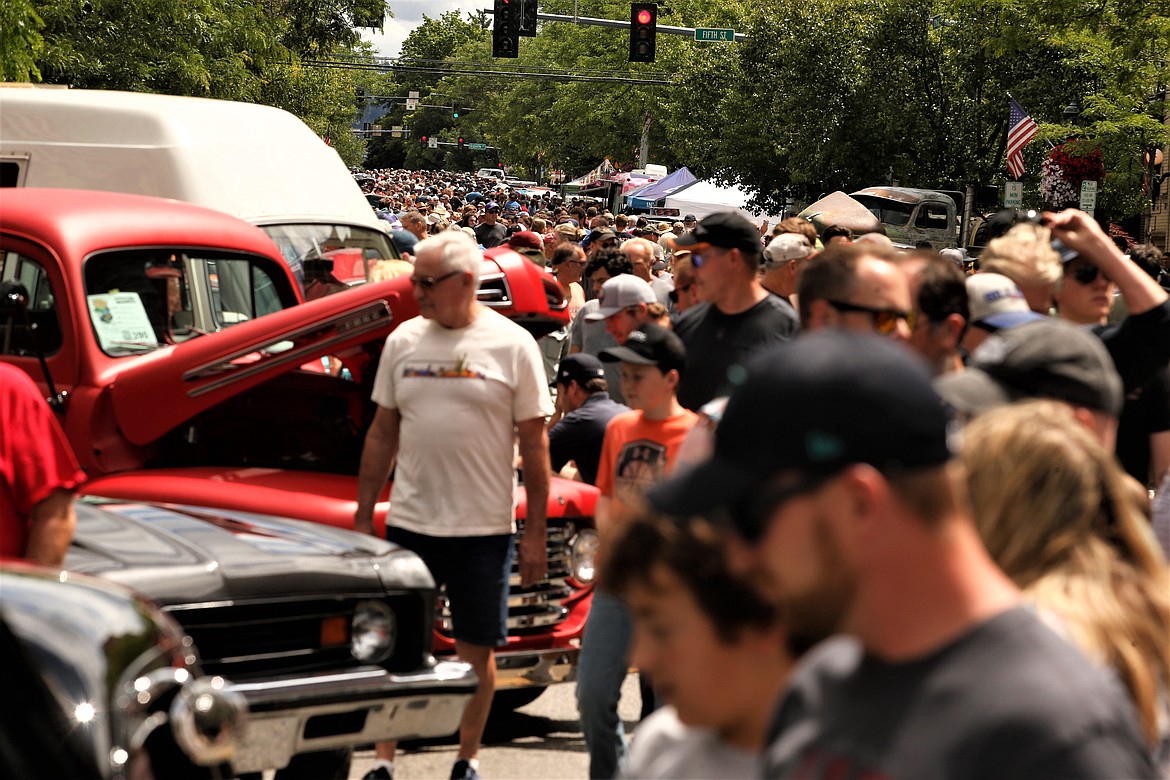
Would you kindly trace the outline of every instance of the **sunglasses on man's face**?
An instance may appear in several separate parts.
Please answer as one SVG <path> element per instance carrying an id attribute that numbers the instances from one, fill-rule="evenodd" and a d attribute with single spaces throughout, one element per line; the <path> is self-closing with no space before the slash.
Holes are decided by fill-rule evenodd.
<path id="1" fill-rule="evenodd" d="M 1081 285 L 1088 285 L 1092 284 L 1097 280 L 1098 276 L 1102 277 L 1106 283 L 1111 282 L 1110 278 L 1106 275 L 1095 265 L 1088 263 L 1081 263 L 1074 268 L 1072 274 L 1073 278 Z"/>
<path id="2" fill-rule="evenodd" d="M 461 274 L 461 271 L 452 271 L 437 277 L 429 276 L 412 275 L 409 280 L 413 287 L 429 290 L 433 289 L 439 284 L 448 279 Z"/>
<path id="3" fill-rule="evenodd" d="M 828 300 L 829 305 L 841 312 L 854 312 L 868 314 L 871 318 L 875 329 L 879 334 L 888 335 L 895 331 L 899 320 L 905 321 L 910 330 L 914 329 L 916 317 L 915 312 L 899 310 L 891 308 L 878 308 L 842 301 Z"/>
<path id="4" fill-rule="evenodd" d="M 692 251 L 690 257 L 693 268 L 701 268 L 705 262 L 720 256 L 727 254 L 732 250 L 713 247 L 709 247 L 699 252 Z"/>
<path id="5" fill-rule="evenodd" d="M 681 294 L 689 290 L 694 285 L 693 281 L 692 283 L 676 287 L 669 292 L 669 298 L 671 302 L 677 304 Z"/>

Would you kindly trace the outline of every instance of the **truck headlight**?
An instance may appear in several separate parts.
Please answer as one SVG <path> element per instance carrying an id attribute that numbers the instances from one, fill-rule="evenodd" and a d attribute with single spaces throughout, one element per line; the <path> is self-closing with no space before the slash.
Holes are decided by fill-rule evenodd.
<path id="1" fill-rule="evenodd" d="M 584 585 L 592 584 L 596 575 L 595 562 L 599 547 L 599 537 L 595 529 L 585 528 L 577 532 L 568 543 L 569 553 L 570 574 L 575 580 Z"/>
<path id="2" fill-rule="evenodd" d="M 389 657 L 393 651 L 396 640 L 396 619 L 394 614 L 383 602 L 369 600 L 358 603 L 351 624 L 351 637 L 350 650 L 354 658 L 365 663 L 377 663 Z"/>

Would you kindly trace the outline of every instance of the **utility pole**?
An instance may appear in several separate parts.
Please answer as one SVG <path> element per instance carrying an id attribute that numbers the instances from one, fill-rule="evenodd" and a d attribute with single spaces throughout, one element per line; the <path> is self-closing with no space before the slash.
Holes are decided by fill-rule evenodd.
<path id="1" fill-rule="evenodd" d="M 649 136 L 652 123 L 652 115 L 650 111 L 646 110 L 642 129 L 639 154 L 639 168 L 644 169 L 648 163 L 649 145 Z"/>

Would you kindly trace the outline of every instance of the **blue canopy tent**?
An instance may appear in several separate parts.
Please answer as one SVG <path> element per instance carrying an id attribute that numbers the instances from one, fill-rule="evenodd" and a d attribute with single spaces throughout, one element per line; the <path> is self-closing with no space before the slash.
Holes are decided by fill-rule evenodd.
<path id="1" fill-rule="evenodd" d="M 655 206 L 657 202 L 695 182 L 696 178 L 685 166 L 678 169 L 662 179 L 626 194 L 627 209 L 647 210 Z"/>

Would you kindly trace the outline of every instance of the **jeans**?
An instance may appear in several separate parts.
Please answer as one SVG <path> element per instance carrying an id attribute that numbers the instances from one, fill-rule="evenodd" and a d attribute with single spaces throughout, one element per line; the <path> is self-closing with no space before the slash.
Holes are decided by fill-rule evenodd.
<path id="1" fill-rule="evenodd" d="M 629 667 L 628 661 L 632 634 L 632 625 L 628 611 L 622 602 L 611 594 L 595 589 L 582 643 L 577 674 L 577 699 L 582 730 L 590 755 L 590 778 L 594 780 L 610 780 L 624 771 L 628 750 L 628 744 L 618 710 L 621 688 Z"/>

